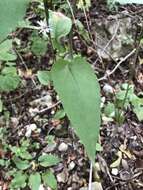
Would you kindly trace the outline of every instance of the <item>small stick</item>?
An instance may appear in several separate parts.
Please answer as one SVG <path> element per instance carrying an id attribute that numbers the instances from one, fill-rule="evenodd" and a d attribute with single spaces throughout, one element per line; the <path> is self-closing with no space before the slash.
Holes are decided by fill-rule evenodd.
<path id="1" fill-rule="evenodd" d="M 92 173 L 93 169 L 92 160 L 90 163 L 90 168 L 89 179 L 89 183 L 88 190 L 92 190 Z"/>
<path id="2" fill-rule="evenodd" d="M 107 79 L 107 77 L 108 77 L 114 73 L 118 68 L 121 64 L 122 63 L 126 60 L 136 52 L 136 49 L 133 49 L 132 51 L 121 60 L 118 62 L 118 63 L 111 72 L 104 74 L 106 75 L 97 80 L 100 81 Z"/>

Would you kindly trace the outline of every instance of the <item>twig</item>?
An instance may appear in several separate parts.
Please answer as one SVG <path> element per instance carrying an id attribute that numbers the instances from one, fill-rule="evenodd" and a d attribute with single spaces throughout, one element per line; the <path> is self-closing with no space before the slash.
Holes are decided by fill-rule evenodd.
<path id="1" fill-rule="evenodd" d="M 18 52 L 16 48 L 14 48 L 14 50 L 17 55 L 21 61 L 21 62 L 24 66 L 27 72 L 28 70 L 27 64 L 26 66 L 24 59 L 23 61 L 23 58 L 19 52 Z M 31 79 L 32 81 L 36 88 L 36 83 L 32 77 Z"/>
<path id="2" fill-rule="evenodd" d="M 89 183 L 88 190 L 92 190 L 92 172 L 93 168 L 92 161 L 90 163 L 90 168 L 89 179 Z"/>
<path id="3" fill-rule="evenodd" d="M 104 76 L 97 80 L 100 81 L 108 79 L 106 78 L 108 77 L 114 73 L 118 68 L 121 64 L 134 54 L 136 51 L 136 49 L 133 49 L 131 52 L 118 62 L 117 64 L 112 71 L 107 73 L 107 71 L 105 75 L 106 76 Z"/>
<path id="4" fill-rule="evenodd" d="M 120 23 L 119 20 L 115 31 L 112 37 L 108 42 L 104 48 L 103 51 L 104 52 L 114 39 L 116 36 L 120 25 L 118 24 Z"/>
<path id="5" fill-rule="evenodd" d="M 41 114 L 51 109 L 52 109 L 61 103 L 61 101 L 58 101 L 58 102 L 49 107 L 47 107 L 37 112 L 36 115 L 39 114 Z"/>

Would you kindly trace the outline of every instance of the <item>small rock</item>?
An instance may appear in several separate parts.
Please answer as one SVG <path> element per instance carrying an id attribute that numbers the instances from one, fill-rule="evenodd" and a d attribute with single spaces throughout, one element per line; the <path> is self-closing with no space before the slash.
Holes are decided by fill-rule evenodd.
<path id="1" fill-rule="evenodd" d="M 30 137 L 32 132 L 33 131 L 37 129 L 37 128 L 36 124 L 29 124 L 31 125 L 27 125 L 25 126 L 26 130 L 25 136 L 28 137 Z"/>
<path id="2" fill-rule="evenodd" d="M 44 186 L 43 185 L 42 183 L 39 188 L 39 190 L 45 190 Z"/>
<path id="3" fill-rule="evenodd" d="M 93 182 L 91 185 L 91 190 L 103 190 L 102 185 L 101 183 L 97 182 Z M 81 190 L 88 190 L 88 187 L 83 187 L 81 188 L 79 189 Z"/>
<path id="4" fill-rule="evenodd" d="M 60 183 L 66 183 L 68 179 L 68 175 L 67 171 L 64 171 L 60 173 L 57 175 L 57 181 Z"/>
<path id="5" fill-rule="evenodd" d="M 72 162 L 69 163 L 68 167 L 69 171 L 73 170 L 74 169 L 76 164 L 72 161 Z"/>
<path id="6" fill-rule="evenodd" d="M 111 172 L 113 175 L 117 176 L 119 172 L 117 168 L 113 168 Z"/>
<path id="7" fill-rule="evenodd" d="M 108 84 L 105 84 L 103 88 L 103 91 L 107 94 L 113 94 L 114 90 L 113 87 Z"/>
<path id="8" fill-rule="evenodd" d="M 53 144 L 48 144 L 44 149 L 43 151 L 47 153 L 49 153 L 55 150 L 56 146 L 56 143 L 51 143 Z"/>
<path id="9" fill-rule="evenodd" d="M 69 146 L 65 143 L 63 142 L 59 145 L 58 149 L 60 152 L 64 152 L 67 151 L 68 147 Z"/>
<path id="10" fill-rule="evenodd" d="M 33 117 L 39 112 L 39 109 L 37 108 L 29 108 L 29 112 L 32 118 Z"/>
<path id="11" fill-rule="evenodd" d="M 14 117 L 11 117 L 11 121 L 13 126 L 16 127 L 17 126 L 19 122 L 18 118 Z"/>

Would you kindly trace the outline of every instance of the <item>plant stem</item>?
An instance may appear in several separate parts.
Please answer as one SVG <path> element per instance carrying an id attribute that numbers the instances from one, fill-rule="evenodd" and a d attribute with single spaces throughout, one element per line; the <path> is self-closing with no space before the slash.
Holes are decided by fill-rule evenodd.
<path id="1" fill-rule="evenodd" d="M 46 17 L 47 27 L 49 26 L 49 8 L 51 8 L 52 4 L 52 0 L 48 3 L 48 1 L 47 0 L 43 0 L 45 13 Z M 55 52 L 53 44 L 52 39 L 50 32 L 49 31 L 48 35 L 50 42 L 52 51 L 53 59 L 54 61 L 55 59 Z"/>
<path id="2" fill-rule="evenodd" d="M 130 84 L 128 83 L 125 95 L 121 109 L 120 113 L 118 108 L 118 117 L 117 117 L 119 125 L 120 125 L 120 119 L 123 112 L 124 107 L 127 99 L 130 87 Z"/>

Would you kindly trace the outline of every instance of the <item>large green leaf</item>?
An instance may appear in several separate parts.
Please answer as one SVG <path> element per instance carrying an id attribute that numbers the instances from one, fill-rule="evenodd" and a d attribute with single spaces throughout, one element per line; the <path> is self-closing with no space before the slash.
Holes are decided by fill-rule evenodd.
<path id="1" fill-rule="evenodd" d="M 0 41 L 1 41 L 5 38 L 6 38 L 9 33 L 17 27 L 19 22 L 21 22 L 25 14 L 25 13 L 29 0 L 0 0 Z"/>
<path id="2" fill-rule="evenodd" d="M 65 110 L 72 124 L 85 147 L 89 157 L 93 162 L 95 158 L 96 141 L 97 142 L 99 132 L 100 122 L 100 90 L 98 82 L 96 77 L 90 66 L 84 59 L 80 57 L 76 57 L 71 61 L 61 59 L 56 62 L 52 69 L 52 77 L 54 84 L 55 88 L 59 94 Z"/>

